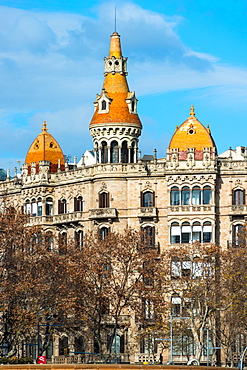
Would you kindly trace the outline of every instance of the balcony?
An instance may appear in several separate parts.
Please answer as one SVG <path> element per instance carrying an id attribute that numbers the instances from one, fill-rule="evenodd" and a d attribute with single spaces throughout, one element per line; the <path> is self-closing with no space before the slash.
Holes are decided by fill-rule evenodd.
<path id="1" fill-rule="evenodd" d="M 83 212 L 81 211 L 76 211 L 78 212 L 73 212 L 69 213 L 61 214 L 50 216 L 45 215 L 43 216 L 31 216 L 29 220 L 29 225 L 54 225 L 66 223 L 77 222 L 81 221 L 83 218 Z"/>
<path id="2" fill-rule="evenodd" d="M 141 218 L 155 218 L 156 220 L 157 216 L 157 208 L 155 207 L 142 207 L 138 209 L 138 217 Z"/>
<path id="3" fill-rule="evenodd" d="M 89 219 L 96 219 L 94 220 L 101 219 L 110 219 L 110 220 L 117 217 L 117 210 L 114 208 L 96 208 L 98 209 L 93 209 L 89 210 Z"/>
<path id="4" fill-rule="evenodd" d="M 233 215 L 243 215 L 247 213 L 247 206 L 245 205 L 232 205 L 231 207 L 230 214 Z"/>
<path id="5" fill-rule="evenodd" d="M 180 213 L 193 213 L 193 214 L 197 213 L 204 214 L 206 213 L 210 214 L 215 212 L 215 206 L 210 204 L 206 205 L 179 205 L 169 206 L 168 208 L 169 214 Z"/>

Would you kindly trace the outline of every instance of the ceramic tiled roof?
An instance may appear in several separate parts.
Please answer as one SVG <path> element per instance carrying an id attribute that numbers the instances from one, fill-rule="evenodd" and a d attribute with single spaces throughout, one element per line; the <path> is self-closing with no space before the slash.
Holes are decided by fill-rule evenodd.
<path id="1" fill-rule="evenodd" d="M 46 160 L 51 162 L 51 172 L 56 172 L 59 159 L 62 168 L 64 165 L 64 156 L 61 148 L 57 142 L 51 134 L 47 130 L 46 122 L 43 123 L 42 131 L 33 142 L 30 147 L 27 153 L 25 163 L 30 166 L 34 161 L 37 165 L 40 161 Z"/>

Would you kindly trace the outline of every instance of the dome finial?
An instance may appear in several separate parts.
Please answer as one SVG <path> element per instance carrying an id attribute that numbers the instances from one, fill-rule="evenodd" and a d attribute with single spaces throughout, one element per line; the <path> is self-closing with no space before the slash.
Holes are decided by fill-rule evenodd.
<path id="1" fill-rule="evenodd" d="M 44 121 L 44 123 L 42 125 L 42 130 L 43 132 L 47 132 L 48 131 L 46 121 Z"/>
<path id="2" fill-rule="evenodd" d="M 191 105 L 190 111 L 190 115 L 191 117 L 195 117 L 195 110 L 194 105 Z"/>

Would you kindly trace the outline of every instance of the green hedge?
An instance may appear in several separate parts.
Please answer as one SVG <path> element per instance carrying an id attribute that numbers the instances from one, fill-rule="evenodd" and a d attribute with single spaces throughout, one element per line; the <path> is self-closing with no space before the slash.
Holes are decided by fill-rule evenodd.
<path id="1" fill-rule="evenodd" d="M 12 357 L 13 358 L 0 357 L 0 364 L 33 364 L 33 360 L 32 357 L 24 357 L 20 358 Z"/>

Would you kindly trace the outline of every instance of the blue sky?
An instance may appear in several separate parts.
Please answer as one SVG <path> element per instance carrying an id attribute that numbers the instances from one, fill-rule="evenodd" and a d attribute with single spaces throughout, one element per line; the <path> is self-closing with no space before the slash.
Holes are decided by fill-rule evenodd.
<path id="1" fill-rule="evenodd" d="M 143 124 L 143 131 L 139 146 L 143 154 L 151 154 L 156 147 L 159 157 L 164 157 L 176 125 L 180 125 L 188 116 L 191 104 L 195 105 L 197 117 L 205 126 L 209 124 L 219 152 L 240 145 L 247 146 L 247 0 L 171 0 L 161 1 L 139 0 L 134 1 L 58 0 L 0 0 L 0 167 L 13 169 L 18 162 L 23 163 L 29 146 L 41 130 L 42 122 L 46 119 L 50 133 L 57 139 L 66 155 L 79 157 L 88 149 L 92 149 L 92 141 L 87 128 L 93 113 L 93 102 L 103 83 L 103 57 L 108 55 L 109 37 L 114 30 L 114 8 L 117 7 L 117 30 L 121 35 L 123 55 L 128 57 L 128 80 L 131 91 L 135 90 L 138 100 L 138 112 Z"/>

